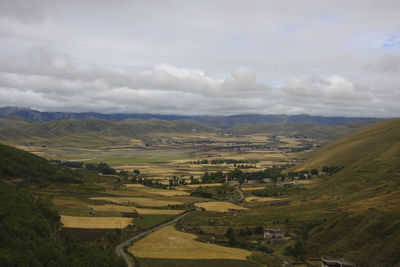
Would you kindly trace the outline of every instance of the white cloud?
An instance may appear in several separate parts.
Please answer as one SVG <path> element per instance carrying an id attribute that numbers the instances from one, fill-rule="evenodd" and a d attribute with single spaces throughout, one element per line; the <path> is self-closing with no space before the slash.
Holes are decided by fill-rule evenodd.
<path id="1" fill-rule="evenodd" d="M 400 99 L 399 87 L 400 53 L 398 42 L 400 23 L 397 12 L 400 6 L 398 1 L 352 1 L 351 5 L 345 1 L 330 2 L 317 0 L 291 1 L 199 1 L 195 2 L 171 1 L 62 1 L 48 0 L 28 1 L 22 0 L 10 1 L 0 0 L 0 105 L 29 106 L 46 110 L 120 112 L 136 112 L 194 114 L 276 113 L 360 116 L 398 116 L 400 109 L 397 105 Z"/>

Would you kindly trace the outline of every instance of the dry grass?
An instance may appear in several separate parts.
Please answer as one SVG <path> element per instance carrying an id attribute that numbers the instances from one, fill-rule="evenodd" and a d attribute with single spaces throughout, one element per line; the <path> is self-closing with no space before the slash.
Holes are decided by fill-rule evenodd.
<path id="1" fill-rule="evenodd" d="M 147 190 L 142 190 L 140 191 L 145 191 L 147 193 L 155 194 L 165 196 L 180 196 L 191 195 L 187 192 L 178 190 L 172 190 L 154 189 L 145 189 Z"/>
<path id="2" fill-rule="evenodd" d="M 241 187 L 241 190 L 244 191 L 260 190 L 265 189 L 265 187 L 266 186 L 260 186 L 256 187 Z"/>
<path id="3" fill-rule="evenodd" d="M 96 211 L 107 211 L 128 212 L 133 212 L 135 211 L 142 215 L 147 215 L 151 214 L 158 215 L 175 215 L 184 212 L 184 210 L 177 210 L 157 209 L 136 208 L 135 207 L 123 206 L 108 204 L 106 205 L 100 205 L 102 206 L 96 205 L 90 205 L 89 207 Z"/>
<path id="4" fill-rule="evenodd" d="M 264 202 L 277 201 L 284 200 L 283 198 L 267 197 L 263 197 L 249 196 L 251 197 L 246 197 L 245 200 L 247 202 L 255 202 L 253 201 L 260 202 Z"/>
<path id="5" fill-rule="evenodd" d="M 61 215 L 61 223 L 67 228 L 75 228 L 98 229 L 114 229 L 118 228 L 121 229 L 127 226 L 132 223 L 132 218 L 116 217 L 81 217 L 69 216 Z"/>
<path id="6" fill-rule="evenodd" d="M 125 184 L 126 187 L 131 188 L 136 188 L 134 189 L 139 188 L 145 188 L 145 186 L 141 184 Z"/>
<path id="7" fill-rule="evenodd" d="M 113 203 L 118 204 L 126 204 L 133 203 L 137 205 L 151 207 L 160 207 L 164 206 L 182 204 L 181 202 L 164 200 L 159 200 L 147 198 L 133 197 L 93 197 L 92 200 L 102 200 Z"/>
<path id="8" fill-rule="evenodd" d="M 213 244 L 209 244 L 195 241 L 196 235 L 178 231 L 172 226 L 167 226 L 153 233 L 138 241 L 131 247 L 127 250 L 136 257 L 143 258 L 158 258 L 181 259 L 231 259 L 242 260 L 251 255 L 251 252 L 241 249 L 224 247 Z"/>
<path id="9" fill-rule="evenodd" d="M 226 212 L 230 210 L 231 209 L 239 210 L 243 210 L 247 209 L 247 208 L 240 206 L 234 204 L 230 202 L 220 202 L 214 201 L 216 202 L 208 202 L 196 203 L 195 206 L 199 207 L 204 208 L 208 211 Z"/>

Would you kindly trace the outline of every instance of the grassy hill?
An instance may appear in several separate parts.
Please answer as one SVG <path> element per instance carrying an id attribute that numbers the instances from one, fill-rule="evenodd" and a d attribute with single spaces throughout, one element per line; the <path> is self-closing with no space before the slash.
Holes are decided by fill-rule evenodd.
<path id="1" fill-rule="evenodd" d="M 62 168 L 55 166 L 45 159 L 33 154 L 11 147 L 6 145 L 0 144 L 0 178 L 11 179 L 19 178 L 31 182 L 42 182 L 46 181 L 67 182 L 76 182 L 80 180 L 71 170 Z"/>
<path id="2" fill-rule="evenodd" d="M 301 165 L 297 169 L 309 169 L 335 165 L 345 167 L 335 174 L 321 178 L 321 182 L 308 193 L 310 198 L 314 200 L 314 204 L 304 204 L 311 208 L 316 202 L 321 201 L 319 209 L 334 212 L 335 216 L 311 230 L 306 243 L 309 255 L 343 255 L 359 261 L 362 266 L 399 266 L 400 258 L 400 199 L 400 119 L 394 119 L 359 131 L 341 138 L 326 145 L 317 150 L 314 155 Z M 330 199 L 324 202 L 320 199 Z"/>
<path id="3" fill-rule="evenodd" d="M 164 134 L 202 132 L 215 132 L 217 129 L 200 122 L 185 120 L 169 121 L 152 119 L 148 120 L 129 119 L 122 121 L 116 121 L 92 119 L 84 120 L 59 120 L 47 122 L 21 122 L 10 119 L 0 119 L 0 141 L 10 144 L 19 144 L 28 145 L 32 143 L 48 145 L 56 145 L 87 146 L 126 144 L 133 138 L 146 139 L 149 135 L 162 133 Z"/>

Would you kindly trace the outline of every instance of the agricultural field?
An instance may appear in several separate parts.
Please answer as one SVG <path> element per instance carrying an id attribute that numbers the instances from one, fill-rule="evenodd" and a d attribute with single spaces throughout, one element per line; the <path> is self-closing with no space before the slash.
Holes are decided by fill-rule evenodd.
<path id="1" fill-rule="evenodd" d="M 81 217 L 69 216 L 61 215 L 61 222 L 63 225 L 63 227 L 70 228 L 98 229 L 121 229 L 127 226 L 132 223 L 132 218 L 114 217 Z"/>
<path id="2" fill-rule="evenodd" d="M 225 212 L 227 212 L 231 210 L 245 210 L 248 208 L 240 206 L 234 204 L 230 202 L 223 202 L 211 201 L 213 202 L 208 202 L 196 203 L 195 206 L 202 208 L 203 208 L 208 211 Z"/>
<path id="3" fill-rule="evenodd" d="M 136 257 L 140 258 L 181 259 L 223 259 L 244 260 L 251 255 L 251 252 L 241 249 L 225 247 L 207 243 L 196 241 L 197 235 L 186 233 L 177 230 L 172 226 L 167 226 L 153 233 L 138 241 L 131 247 L 127 250 Z"/>

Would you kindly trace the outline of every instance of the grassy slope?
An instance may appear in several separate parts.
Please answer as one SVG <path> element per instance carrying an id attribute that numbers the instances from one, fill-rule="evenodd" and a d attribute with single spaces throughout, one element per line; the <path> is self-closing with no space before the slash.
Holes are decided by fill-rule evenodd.
<path id="1" fill-rule="evenodd" d="M 232 128 L 231 130 L 236 133 L 241 134 L 259 134 L 282 135 L 299 135 L 314 138 L 321 142 L 325 142 L 333 140 L 350 133 L 358 130 L 364 127 L 370 126 L 378 123 L 383 120 L 375 119 L 377 120 L 370 120 L 358 122 L 350 123 L 342 125 L 332 126 L 327 126 L 310 123 L 302 122 L 287 124 L 262 124 L 260 125 L 240 124 Z"/>
<path id="2" fill-rule="evenodd" d="M 312 190 L 313 198 L 330 196 L 335 199 L 329 203 L 328 209 L 332 211 L 336 210 L 337 215 L 311 231 L 307 242 L 308 252 L 313 255 L 329 254 L 338 255 L 343 255 L 356 260 L 363 266 L 394 266 L 400 262 L 400 192 L 400 118 L 379 124 L 349 135 L 327 145 L 318 150 L 311 158 L 301 165 L 300 169 L 320 168 L 324 166 L 336 165 L 343 166 L 343 170 L 332 176 L 326 178 Z"/>
<path id="3" fill-rule="evenodd" d="M 9 119 L 0 119 L 0 140 L 4 142 L 16 144 L 28 144 L 31 142 L 39 142 L 42 144 L 57 144 L 78 146 L 97 145 L 112 145 L 119 142 L 128 143 L 129 139 L 136 138 L 140 138 L 153 133 L 191 133 L 194 128 L 199 132 L 215 132 L 216 128 L 208 126 L 202 123 L 188 120 L 169 121 L 157 120 L 143 120 L 131 119 L 123 121 L 112 121 L 92 119 L 86 120 L 70 120 L 43 122 L 25 122 L 13 121 Z"/>

